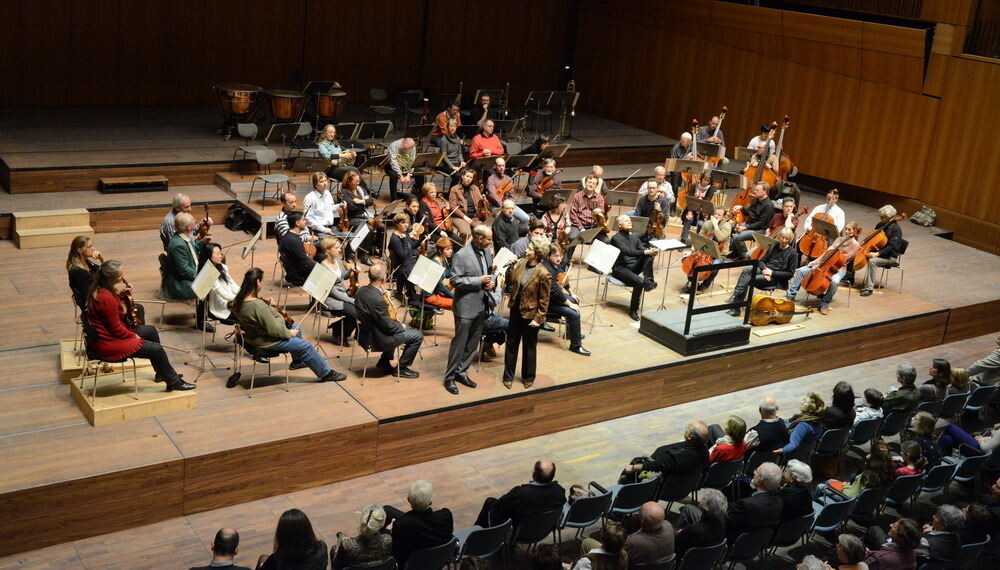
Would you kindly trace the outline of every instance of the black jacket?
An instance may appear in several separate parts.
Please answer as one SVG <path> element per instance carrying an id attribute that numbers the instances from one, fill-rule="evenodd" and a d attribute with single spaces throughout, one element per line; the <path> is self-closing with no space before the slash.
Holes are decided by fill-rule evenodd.
<path id="1" fill-rule="evenodd" d="M 491 524 L 500 524 L 509 518 L 515 525 L 523 519 L 546 511 L 560 509 L 566 502 L 566 491 L 558 482 L 554 482 L 547 484 L 527 483 L 513 488 L 497 500 L 490 513 Z"/>
<path id="2" fill-rule="evenodd" d="M 772 278 L 779 288 L 787 288 L 788 282 L 794 273 L 798 265 L 798 250 L 792 245 L 782 250 L 777 243 L 770 247 L 763 257 L 759 261 L 758 266 L 762 268 L 766 267 L 772 270 Z"/>
<path id="3" fill-rule="evenodd" d="M 726 518 L 726 533 L 731 541 L 736 539 L 740 533 L 765 528 L 776 528 L 781 522 L 783 504 L 782 500 L 773 493 L 761 492 L 756 492 L 752 495 L 729 504 Z"/>
<path id="4" fill-rule="evenodd" d="M 446 508 L 435 511 L 430 508 L 424 511 L 409 511 L 394 521 L 392 527 L 392 553 L 398 564 L 404 565 L 409 555 L 414 551 L 441 545 L 451 540 L 454 529 L 452 512 Z"/>
<path id="5" fill-rule="evenodd" d="M 631 231 L 619 231 L 610 240 L 611 245 L 619 249 L 621 252 L 614 264 L 614 269 L 625 267 L 632 267 L 645 257 L 644 250 L 648 247 L 645 234 L 637 234 Z"/>
<path id="6" fill-rule="evenodd" d="M 506 247 L 509 249 L 511 244 L 527 233 L 527 224 L 520 223 L 512 217 L 508 219 L 502 212 L 495 219 L 492 227 L 494 248 L 496 252 L 502 247 Z"/>
<path id="7" fill-rule="evenodd" d="M 885 398 L 882 409 L 885 414 L 894 411 L 900 411 L 909 412 L 914 410 L 920 400 L 920 395 L 918 390 L 913 386 L 901 386 L 898 390 L 888 393 Z"/>
<path id="8" fill-rule="evenodd" d="M 566 270 L 555 266 L 552 262 L 547 259 L 543 259 L 542 263 L 552 276 L 550 287 L 549 313 L 556 307 L 565 305 L 566 301 L 572 300 L 563 288 L 558 283 L 555 277 Z"/>
<path id="9" fill-rule="evenodd" d="M 878 251 L 878 257 L 887 259 L 897 257 L 901 254 L 900 250 L 903 240 L 901 228 L 898 222 L 880 222 L 875 225 L 875 230 L 882 229 L 886 235 L 887 239 L 887 243 L 883 248 Z"/>
<path id="10" fill-rule="evenodd" d="M 315 262 L 307 256 L 300 236 L 290 231 L 279 238 L 279 255 L 286 274 L 286 281 L 295 285 L 302 285 L 312 270 Z"/>
<path id="11" fill-rule="evenodd" d="M 394 349 L 401 341 L 397 341 L 396 336 L 404 332 L 405 328 L 402 324 L 389 318 L 387 311 L 387 304 L 381 293 L 374 286 L 366 285 L 359 288 L 355 298 L 355 305 L 361 325 L 359 342 L 363 347 L 371 346 L 374 351 L 386 352 Z"/>
<path id="12" fill-rule="evenodd" d="M 685 440 L 657 448 L 651 456 L 651 461 L 643 463 L 643 469 L 661 473 L 665 475 L 670 474 L 680 474 L 698 472 L 702 471 L 708 462 L 708 450 L 703 444 L 689 442 Z"/>
<path id="13" fill-rule="evenodd" d="M 774 214 L 774 209 L 773 202 L 769 199 L 760 200 L 755 198 L 747 208 L 746 212 L 747 218 L 745 225 L 747 230 L 763 231 L 767 229 Z"/>
<path id="14" fill-rule="evenodd" d="M 856 413 L 853 408 L 848 412 L 833 406 L 828 406 L 824 411 L 821 417 L 821 422 L 824 429 L 850 429 L 854 424 L 854 420 Z"/>
<path id="15" fill-rule="evenodd" d="M 721 542 L 726 537 L 726 528 L 724 520 L 709 513 L 704 513 L 701 519 L 695 523 L 686 526 L 677 533 L 675 544 L 675 554 L 678 559 L 683 557 L 684 553 L 691 548 L 713 546 Z"/>
<path id="16" fill-rule="evenodd" d="M 796 487 L 784 487 L 778 491 L 778 496 L 782 503 L 781 516 L 781 523 L 805 516 L 814 512 L 812 497 L 808 489 Z"/>
<path id="17" fill-rule="evenodd" d="M 345 192 L 344 197 L 346 204 L 347 217 L 351 220 L 364 220 L 367 216 L 366 209 L 374 204 L 373 198 L 360 186 L 356 189 L 357 195 L 353 197 Z M 353 202 L 354 197 L 363 198 L 364 204 L 357 204 Z"/>

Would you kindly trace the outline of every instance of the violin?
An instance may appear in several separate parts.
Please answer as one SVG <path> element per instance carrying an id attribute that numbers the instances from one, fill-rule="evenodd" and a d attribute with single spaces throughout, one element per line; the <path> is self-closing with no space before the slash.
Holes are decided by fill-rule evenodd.
<path id="1" fill-rule="evenodd" d="M 665 237 L 666 216 L 664 214 L 661 210 L 654 209 L 650 215 L 646 231 L 649 236 L 661 239 Z"/>
<path id="2" fill-rule="evenodd" d="M 476 218 L 483 222 L 485 222 L 490 215 L 490 211 L 488 199 L 484 195 L 477 203 L 475 215 Z"/>
<path id="3" fill-rule="evenodd" d="M 264 302 L 277 312 L 284 320 L 285 324 L 290 327 L 295 322 L 284 310 L 274 303 L 269 299 L 258 297 L 258 299 Z"/>
<path id="4" fill-rule="evenodd" d="M 682 182 L 677 192 L 676 205 L 682 212 L 687 206 L 687 197 L 690 189 L 694 183 L 694 175 L 689 172 L 683 172 L 680 174 Z M 699 123 L 697 119 L 693 119 L 691 128 L 692 138 L 692 143 L 691 154 L 697 158 L 697 136 L 699 128 Z"/>
<path id="5" fill-rule="evenodd" d="M 556 182 L 555 176 L 563 171 L 563 168 L 559 168 L 554 171 L 552 175 L 544 174 L 536 187 L 536 191 L 540 194 L 543 194 L 553 188 Z"/>
<path id="6" fill-rule="evenodd" d="M 820 258 L 817 264 L 804 278 L 801 285 L 808 293 L 819 297 L 823 295 L 830 286 L 832 277 L 843 268 L 846 263 L 845 257 L 839 248 L 846 239 L 840 239 L 836 244 Z"/>
<path id="7" fill-rule="evenodd" d="M 787 324 L 795 314 L 810 314 L 814 310 L 795 311 L 795 305 L 794 301 L 780 297 L 773 297 L 761 294 L 755 294 L 752 299 L 749 314 L 749 322 L 755 326 L 763 326 L 769 324 Z"/>
<path id="8" fill-rule="evenodd" d="M 197 240 L 204 241 L 208 236 L 212 225 L 209 222 L 209 207 L 207 203 L 203 204 L 204 210 L 204 217 L 197 229 Z"/>
<path id="9" fill-rule="evenodd" d="M 398 316 L 396 310 L 396 308 L 391 299 L 388 291 L 384 290 L 383 289 L 382 294 L 383 300 L 385 301 L 387 308 L 387 314 L 390 319 L 396 321 Z"/>
<path id="10" fill-rule="evenodd" d="M 757 247 L 752 251 L 750 253 L 750 259 L 758 260 L 762 258 L 767 250 L 763 248 Z M 795 214 L 793 219 L 796 219 L 801 216 L 808 213 L 809 209 L 808 207 L 804 207 L 796 214 Z M 767 237 L 776 238 L 777 234 L 786 226 L 782 225 L 769 234 Z"/>
<path id="11" fill-rule="evenodd" d="M 141 324 L 137 312 L 137 306 L 132 293 L 131 285 L 124 279 L 121 280 L 125 288 L 119 293 L 119 297 L 124 307 L 125 311 L 123 319 L 128 327 L 133 329 Z"/>
<path id="12" fill-rule="evenodd" d="M 814 259 L 822 255 L 825 250 L 827 245 L 825 237 L 817 233 L 814 227 L 810 227 L 810 230 L 800 238 L 798 246 L 799 252 L 810 258 Z M 832 197 L 827 201 L 825 211 L 818 213 L 813 216 L 813 220 L 821 220 L 833 223 L 834 219 L 829 213 L 832 206 Z"/>
<path id="13" fill-rule="evenodd" d="M 867 266 L 868 262 L 868 254 L 878 251 L 884 247 L 888 242 L 888 238 L 884 230 L 891 224 L 896 223 L 908 217 L 907 213 L 903 213 L 888 221 L 882 228 L 876 229 L 869 233 L 860 243 L 859 249 L 853 260 L 853 267 L 856 272 Z"/>
<path id="14" fill-rule="evenodd" d="M 342 212 L 338 224 L 339 231 L 347 233 L 351 232 L 351 224 L 345 207 Z M 341 189 L 339 199 L 340 202 L 346 203 L 349 196 L 343 189 Z"/>
<path id="15" fill-rule="evenodd" d="M 346 289 L 348 296 L 354 297 L 357 293 L 359 286 L 359 273 L 357 266 L 356 254 L 355 253 L 353 262 L 349 267 L 347 277 L 348 285 Z"/>

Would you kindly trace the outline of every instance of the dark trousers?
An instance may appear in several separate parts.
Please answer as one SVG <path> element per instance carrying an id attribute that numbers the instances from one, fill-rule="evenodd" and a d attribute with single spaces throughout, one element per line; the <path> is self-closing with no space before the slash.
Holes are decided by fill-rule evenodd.
<path id="1" fill-rule="evenodd" d="M 387 164 L 385 165 L 384 170 L 389 180 L 390 198 L 389 196 L 390 201 L 395 201 L 397 198 L 398 188 L 400 177 L 399 173 L 395 171 Z"/>
<path id="2" fill-rule="evenodd" d="M 155 372 L 157 378 L 167 382 L 174 382 L 180 379 L 175 370 L 172 366 L 163 347 L 159 343 L 159 337 L 158 332 L 153 326 L 147 325 L 141 325 L 135 329 L 136 334 L 141 337 L 144 341 L 140 349 L 131 355 L 132 358 L 144 358 L 150 360 Z"/>
<path id="3" fill-rule="evenodd" d="M 412 329 L 408 329 L 394 336 L 402 341 L 398 345 L 403 347 L 399 360 L 399 367 L 404 368 L 409 367 L 414 361 L 416 357 L 423 340 L 423 335 L 420 330 Z M 378 367 L 386 370 L 392 368 L 391 362 L 393 354 L 391 350 L 382 353 L 377 365 Z"/>
<path id="4" fill-rule="evenodd" d="M 357 323 L 357 311 L 354 304 L 345 302 L 342 309 L 331 310 L 331 315 L 344 317 L 339 323 L 333 323 L 333 336 L 341 336 L 341 325 L 343 328 L 342 339 L 351 337 L 356 329 Z"/>
<path id="5" fill-rule="evenodd" d="M 539 327 L 529 326 L 530 321 L 524 318 L 519 311 L 515 309 L 510 314 L 507 332 L 507 340 L 504 358 L 504 364 L 503 381 L 507 382 L 512 381 L 516 367 L 519 348 L 523 345 L 522 368 L 522 379 L 526 382 L 534 382 L 536 371 L 536 352 Z M 514 306 L 518 305 L 515 299 Z"/>
<path id="6" fill-rule="evenodd" d="M 696 231 L 700 231 L 705 222 L 705 220 L 696 215 L 694 219 L 690 220 L 686 219 L 686 218 L 682 220 L 682 229 L 679 240 L 686 243 L 691 228 L 695 226 Z"/>
<path id="7" fill-rule="evenodd" d="M 768 287 L 777 284 L 774 280 L 768 280 L 758 273 L 756 266 L 750 266 L 743 269 L 739 277 L 729 302 L 737 302 L 745 299 L 745 295 L 752 279 L 754 280 L 754 287 L 759 288 Z"/>
<path id="8" fill-rule="evenodd" d="M 400 518 L 407 513 L 393 506 L 389 505 L 384 505 L 383 509 L 386 515 L 386 518 L 383 527 L 387 527 L 395 520 Z"/>
<path id="9" fill-rule="evenodd" d="M 483 331 L 487 316 L 487 312 L 481 312 L 471 319 L 455 317 L 455 333 L 449 348 L 448 361 L 444 379 L 453 379 L 459 375 L 465 374 L 474 359 Z"/>
<path id="10" fill-rule="evenodd" d="M 498 501 L 498 499 L 493 497 L 486 498 L 475 523 L 478 526 L 486 528 L 491 526 L 490 515 L 491 512 Z M 498 521 L 499 523 L 504 521 Z"/>
<path id="11" fill-rule="evenodd" d="M 580 313 L 565 305 L 555 306 L 551 306 L 548 314 L 557 317 L 564 317 L 566 321 L 567 336 L 570 341 L 571 347 L 578 347 L 582 345 L 581 332 L 581 322 Z"/>
<path id="12" fill-rule="evenodd" d="M 618 267 L 613 270 L 612 275 L 619 280 L 628 285 L 632 286 L 632 292 L 629 308 L 630 312 L 638 310 L 645 283 L 653 279 L 653 257 L 644 255 L 642 259 L 630 265 L 623 265 Z"/>

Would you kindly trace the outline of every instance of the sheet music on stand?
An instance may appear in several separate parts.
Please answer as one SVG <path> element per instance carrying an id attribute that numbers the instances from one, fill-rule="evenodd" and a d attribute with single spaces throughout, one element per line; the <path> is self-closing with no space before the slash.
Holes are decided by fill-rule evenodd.
<path id="1" fill-rule="evenodd" d="M 688 196 L 687 199 L 687 208 L 692 211 L 708 216 L 712 216 L 714 214 L 715 206 L 711 200 L 706 200 Z"/>
<path id="2" fill-rule="evenodd" d="M 836 225 L 834 223 L 818 218 L 812 218 L 812 229 L 829 240 L 833 240 L 840 236 Z"/>
<path id="3" fill-rule="evenodd" d="M 766 250 L 771 246 L 777 243 L 777 240 L 763 234 L 757 233 L 756 232 L 752 234 L 753 241 L 754 240 L 758 247 L 762 248 Z"/>
<path id="4" fill-rule="evenodd" d="M 307 278 L 302 287 L 316 301 L 321 304 L 325 303 L 332 289 L 336 282 L 336 277 L 333 272 L 324 265 L 320 263 L 316 263 Z"/>
<path id="5" fill-rule="evenodd" d="M 616 261 L 621 252 L 618 248 L 600 241 L 593 241 L 584 260 L 584 263 L 594 268 L 600 273 L 604 275 L 610 274 Z"/>
<path id="6" fill-rule="evenodd" d="M 245 260 L 247 256 L 251 254 L 259 241 L 265 237 L 266 229 L 266 224 L 262 224 L 259 229 L 251 239 L 249 243 L 244 247 L 241 253 L 241 259 Z"/>
<path id="7" fill-rule="evenodd" d="M 725 158 L 725 146 L 720 144 L 705 142 L 698 142 L 698 153 L 703 156 L 710 157 Z"/>
<path id="8" fill-rule="evenodd" d="M 359 225 L 355 235 L 350 241 L 350 244 L 352 251 L 359 251 L 361 245 L 364 240 L 370 233 L 369 225 L 365 223 L 360 225 Z"/>
<path id="9" fill-rule="evenodd" d="M 203 301 L 211 291 L 215 283 L 220 277 L 220 273 L 213 263 L 205 263 L 197 275 L 192 284 L 192 288 L 198 300 Z"/>
<path id="10" fill-rule="evenodd" d="M 419 256 L 415 264 L 408 277 L 408 281 L 428 294 L 432 294 L 446 269 L 441 265 L 424 256 Z"/>
<path id="11" fill-rule="evenodd" d="M 485 156 L 474 160 L 467 164 L 467 168 L 468 168 L 474 171 L 490 170 L 495 167 L 495 162 L 497 158 L 505 158 L 506 160 L 507 154 L 499 155 Z"/>
<path id="12" fill-rule="evenodd" d="M 512 262 L 517 260 L 517 256 L 510 250 L 506 247 L 501 247 L 500 250 L 496 251 L 493 258 L 493 263 L 496 269 L 497 275 L 498 277 L 502 277 L 506 271 L 506 267 L 512 263 Z"/>
<path id="13" fill-rule="evenodd" d="M 687 248 L 687 245 L 676 239 L 656 239 L 649 241 L 649 245 L 656 248 L 661 251 L 672 251 L 681 250 Z"/>

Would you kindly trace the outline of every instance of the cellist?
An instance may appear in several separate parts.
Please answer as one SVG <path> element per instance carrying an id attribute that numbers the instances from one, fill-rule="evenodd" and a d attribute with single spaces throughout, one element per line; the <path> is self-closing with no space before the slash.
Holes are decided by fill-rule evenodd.
<path id="1" fill-rule="evenodd" d="M 812 218 L 825 213 L 829 215 L 833 218 L 833 222 L 839 232 L 843 232 L 845 228 L 845 223 L 846 217 L 844 212 L 837 204 L 839 200 L 839 191 L 835 188 L 826 193 L 826 203 L 817 206 L 811 210 L 811 214 L 805 221 L 804 229 L 807 233 L 812 227 Z M 827 204 L 831 204 L 828 212 L 827 208 Z"/>
<path id="2" fill-rule="evenodd" d="M 758 182 L 753 186 L 752 191 L 753 200 L 747 208 L 745 213 L 747 218 L 744 224 L 736 226 L 732 238 L 732 248 L 731 255 L 740 258 L 746 258 L 747 252 L 744 242 L 751 239 L 754 233 L 764 233 L 774 215 L 774 206 L 768 195 L 769 185 L 765 182 Z"/>
<path id="3" fill-rule="evenodd" d="M 685 208 L 681 213 L 682 229 L 679 241 L 686 242 L 691 227 L 696 225 L 696 230 L 700 230 L 702 226 L 708 218 L 704 213 L 698 212 Z M 715 188 L 711 183 L 711 171 L 705 169 L 689 193 L 689 197 L 692 197 L 705 200 L 711 200 L 715 192 Z"/>
<path id="4" fill-rule="evenodd" d="M 841 281 L 851 268 L 852 261 L 859 248 L 859 243 L 857 239 L 861 229 L 857 222 L 852 221 L 845 226 L 842 237 L 833 243 L 827 250 L 828 251 L 838 247 L 847 261 L 839 271 L 831 277 L 830 284 L 820 301 L 819 312 L 822 316 L 830 313 L 830 305 Z M 800 286 L 805 276 L 817 266 L 822 256 L 811 261 L 807 264 L 797 269 L 790 283 L 786 298 L 794 301 Z"/>
<path id="5" fill-rule="evenodd" d="M 756 287 L 766 287 L 772 285 L 780 287 L 786 284 L 795 271 L 797 260 L 797 251 L 790 246 L 794 238 L 794 232 L 788 228 L 782 228 L 776 236 L 777 243 L 771 246 L 755 266 L 750 266 L 743 269 L 732 294 L 726 302 L 731 303 L 743 300 L 751 281 L 754 280 Z M 740 308 L 733 308 L 728 311 L 731 316 L 740 316 L 741 312 Z"/>
<path id="6" fill-rule="evenodd" d="M 879 250 L 868 253 L 868 262 L 863 289 L 860 295 L 864 297 L 871 296 L 874 288 L 876 271 L 888 265 L 898 262 L 901 247 L 903 240 L 901 228 L 896 220 L 897 211 L 892 205 L 885 205 L 879 209 L 880 222 L 875 225 L 875 231 L 881 230 L 886 234 L 887 244 Z"/>
<path id="7" fill-rule="evenodd" d="M 762 140 L 757 143 L 755 150 L 756 152 L 751 156 L 743 170 L 744 174 L 750 167 L 757 167 L 763 159 L 765 167 L 777 175 L 779 168 L 779 162 L 778 158 L 774 152 L 767 153 L 766 158 L 765 155 L 768 144 L 766 140 Z"/>
<path id="8" fill-rule="evenodd" d="M 705 221 L 698 230 L 699 234 L 712 239 L 716 242 L 721 256 L 720 258 L 711 260 L 713 265 L 722 264 L 729 250 L 729 243 L 733 225 L 727 215 L 727 211 L 723 208 L 716 208 L 712 216 Z M 700 283 L 697 289 L 701 291 L 709 288 L 717 275 L 718 271 L 712 271 L 709 277 Z M 681 292 L 685 294 L 690 293 L 690 283 L 686 283 Z"/>

